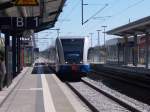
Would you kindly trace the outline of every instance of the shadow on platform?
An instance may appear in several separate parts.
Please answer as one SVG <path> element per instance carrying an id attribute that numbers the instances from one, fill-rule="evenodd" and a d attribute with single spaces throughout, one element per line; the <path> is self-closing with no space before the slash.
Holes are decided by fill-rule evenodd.
<path id="1" fill-rule="evenodd" d="M 48 66 L 44 63 L 35 63 L 35 66 L 33 67 L 32 74 L 54 74 L 54 71 Z"/>

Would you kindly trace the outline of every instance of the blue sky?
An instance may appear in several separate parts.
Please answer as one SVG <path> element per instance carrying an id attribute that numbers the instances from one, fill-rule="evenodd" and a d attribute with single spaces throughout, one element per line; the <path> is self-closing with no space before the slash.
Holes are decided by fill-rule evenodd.
<path id="1" fill-rule="evenodd" d="M 109 30 L 114 28 L 128 23 L 130 18 L 131 22 L 142 18 L 148 16 L 150 16 L 150 0 L 84 0 L 84 3 L 89 5 L 84 6 L 84 19 L 85 21 L 99 10 L 103 8 L 107 3 L 109 5 L 106 7 L 92 19 L 82 26 L 81 21 L 81 0 L 67 0 L 66 4 L 57 22 L 56 23 L 54 28 L 60 28 L 60 36 L 89 36 L 89 33 L 94 33 L 93 38 L 93 45 L 97 45 L 97 31 L 95 30 L 103 30 L 102 26 L 104 25 L 107 26 L 106 30 Z M 54 31 L 46 30 L 39 33 L 38 34 L 39 38 L 41 38 L 46 37 L 51 39 L 44 40 L 40 40 L 38 44 L 41 50 L 45 49 L 48 45 L 54 45 L 55 37 L 56 39 L 57 35 L 56 31 Z M 102 31 L 100 34 L 100 44 L 104 43 Z M 113 38 L 116 38 L 113 36 L 106 35 L 106 40 Z"/>

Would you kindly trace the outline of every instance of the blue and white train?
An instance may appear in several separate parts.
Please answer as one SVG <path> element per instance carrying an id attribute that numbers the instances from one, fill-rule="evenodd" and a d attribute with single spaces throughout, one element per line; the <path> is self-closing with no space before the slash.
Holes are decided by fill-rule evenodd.
<path id="1" fill-rule="evenodd" d="M 87 60 L 89 45 L 89 41 L 88 37 L 60 37 L 56 39 L 56 59 L 55 57 L 56 65 L 56 72 L 61 75 L 74 78 L 75 77 L 81 77 L 90 72 L 90 65 Z"/>

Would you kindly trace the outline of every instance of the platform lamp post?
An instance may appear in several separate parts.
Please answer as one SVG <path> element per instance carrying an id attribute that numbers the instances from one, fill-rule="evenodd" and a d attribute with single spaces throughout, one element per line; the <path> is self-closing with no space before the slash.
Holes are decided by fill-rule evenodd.
<path id="1" fill-rule="evenodd" d="M 102 30 L 97 30 L 98 34 L 98 45 L 100 48 L 100 31 Z"/>
<path id="2" fill-rule="evenodd" d="M 91 38 L 91 48 L 93 45 L 93 38 L 92 40 L 93 36 L 94 33 L 89 33 Z"/>
<path id="3" fill-rule="evenodd" d="M 105 42 L 106 34 L 105 36 L 106 32 L 106 27 L 108 26 L 103 25 L 105 26 L 102 26 L 104 30 L 103 34 L 104 32 L 104 50 L 105 54 L 104 59 L 104 64 L 106 61 L 106 56 L 107 58 L 106 53 L 106 49 Z"/>
<path id="4" fill-rule="evenodd" d="M 103 34 L 104 32 L 104 46 L 105 48 L 105 43 L 106 31 L 106 27 L 108 26 L 102 26 L 104 30 Z"/>
<path id="5" fill-rule="evenodd" d="M 100 57 L 101 57 L 100 54 L 100 31 L 102 30 L 97 30 L 98 34 L 98 53 L 96 54 L 99 54 L 99 62 L 101 60 Z"/>
<path id="6" fill-rule="evenodd" d="M 93 46 L 93 38 L 92 40 L 93 36 L 94 33 L 89 33 L 91 38 L 91 49 Z M 93 54 L 92 59 L 91 61 L 94 62 L 94 52 L 91 54 Z"/>

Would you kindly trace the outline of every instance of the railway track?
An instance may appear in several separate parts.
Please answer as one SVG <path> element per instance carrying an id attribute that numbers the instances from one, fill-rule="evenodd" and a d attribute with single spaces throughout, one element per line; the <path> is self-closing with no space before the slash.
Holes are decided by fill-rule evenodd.
<path id="1" fill-rule="evenodd" d="M 115 96 L 98 87 L 97 85 L 90 83 L 90 81 L 88 81 L 81 79 L 81 81 L 77 82 L 66 82 L 67 85 L 75 92 L 88 107 L 94 112 L 104 112 L 102 111 L 109 112 L 131 112 L 129 111 L 136 112 L 148 112 L 149 110 L 143 108 L 138 106 L 139 105 L 133 105 L 132 103 L 128 102 L 125 101 L 125 100 Z"/>
<path id="2" fill-rule="evenodd" d="M 102 75 L 103 76 L 108 78 L 112 78 L 119 81 L 123 81 L 129 84 L 130 84 L 141 87 L 146 89 L 150 89 L 150 88 L 149 84 L 145 83 L 148 82 L 146 79 L 144 83 L 144 80 L 141 81 L 137 79 L 138 80 L 131 78 L 133 77 L 129 77 L 126 75 L 123 76 L 119 75 L 115 75 L 115 72 L 109 73 L 105 72 L 107 73 L 99 71 L 98 72 L 96 71 L 92 71 L 93 73 Z"/>

